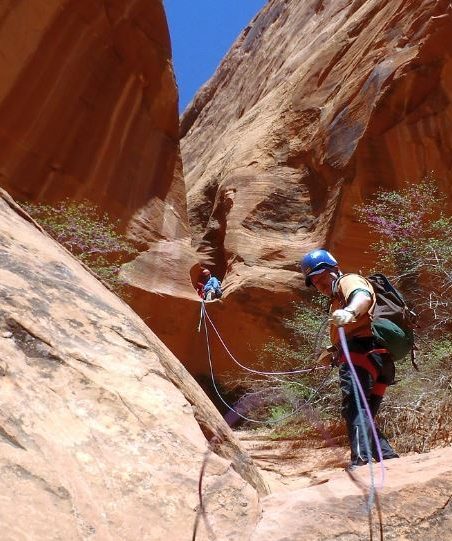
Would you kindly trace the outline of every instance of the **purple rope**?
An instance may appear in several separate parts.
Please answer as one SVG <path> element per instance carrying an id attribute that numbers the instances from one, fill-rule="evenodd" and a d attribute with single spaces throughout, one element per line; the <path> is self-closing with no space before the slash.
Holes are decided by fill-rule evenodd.
<path id="1" fill-rule="evenodd" d="M 341 345 L 351 372 L 354 378 L 366 412 L 368 416 L 372 433 L 380 462 L 381 470 L 381 479 L 379 488 L 383 489 L 385 478 L 385 470 L 383 462 L 382 450 L 380 444 L 374 421 L 365 395 L 353 364 L 351 358 L 343 326 L 338 328 Z M 366 431 L 364 431 L 365 435 Z"/>

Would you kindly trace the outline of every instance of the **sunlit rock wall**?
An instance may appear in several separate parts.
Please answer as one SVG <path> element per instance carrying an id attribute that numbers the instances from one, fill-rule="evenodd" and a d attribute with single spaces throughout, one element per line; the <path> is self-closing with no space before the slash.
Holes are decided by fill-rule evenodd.
<path id="1" fill-rule="evenodd" d="M 296 265 L 301 255 L 314 247 L 329 246 L 336 254 L 346 270 L 364 267 L 373 261 L 367 252 L 371 238 L 367 229 L 356 221 L 352 206 L 365 200 L 379 187 L 397 188 L 406 180 L 417 182 L 428 172 L 434 170 L 443 190 L 450 190 L 451 168 L 452 25 L 449 1 L 361 0 L 271 0 L 239 37 L 211 80 L 202 88 L 182 117 L 182 151 L 188 196 L 189 218 L 199 251 L 214 258 L 216 272 L 224 279 L 228 307 L 219 319 L 222 331 L 243 358 L 256 358 L 258 345 L 279 334 L 282 314 L 302 283 L 296 276 Z"/>
<path id="2" fill-rule="evenodd" d="M 162 0 L 34 0 L 29 2 L 5 1 L 0 3 L 0 184 L 18 199 L 53 203 L 63 199 L 78 200 L 87 198 L 120 219 L 123 228 L 144 250 L 134 267 L 128 269 L 126 279 L 131 287 L 130 302 L 143 315 L 158 314 L 159 321 L 165 313 L 181 312 L 180 297 L 195 298 L 189 271 L 198 264 L 192 248 L 186 208 L 186 197 L 179 148 L 178 94 L 172 67 L 170 39 Z M 162 295 L 167 295 L 161 307 Z"/>
<path id="3" fill-rule="evenodd" d="M 265 493 L 266 489 L 260 474 L 225 422 L 183 366 L 125 303 L 109 291 L 63 248 L 41 231 L 4 191 L 0 189 L 0 384 L 0 476 L 3 488 L 0 498 L 1 538 L 5 540 L 93 539 L 131 541 L 179 540 L 191 537 L 199 504 L 198 483 L 209 439 L 218 436 L 205 470 L 203 490 L 209 503 L 210 527 L 237 541 L 248 538 L 259 516 L 258 492 Z M 200 541 L 212 538 L 201 520 L 197 537 Z"/>

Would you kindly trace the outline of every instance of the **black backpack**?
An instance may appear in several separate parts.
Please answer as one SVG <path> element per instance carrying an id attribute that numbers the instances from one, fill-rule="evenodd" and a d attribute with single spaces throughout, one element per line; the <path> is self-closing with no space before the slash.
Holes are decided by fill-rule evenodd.
<path id="1" fill-rule="evenodd" d="M 395 288 L 384 274 L 377 273 L 367 277 L 373 288 L 376 296 L 376 303 L 371 324 L 373 333 L 378 342 L 389 350 L 394 360 L 401 360 L 409 354 L 414 367 L 418 370 L 415 360 L 415 347 L 414 329 L 416 325 L 416 316 L 415 312 L 411 310 L 404 299 L 403 295 Z"/>

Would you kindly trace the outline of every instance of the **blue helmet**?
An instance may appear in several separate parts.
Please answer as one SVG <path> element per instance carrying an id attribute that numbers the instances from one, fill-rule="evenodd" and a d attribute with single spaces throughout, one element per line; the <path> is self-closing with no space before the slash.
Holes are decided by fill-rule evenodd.
<path id="1" fill-rule="evenodd" d="M 306 278 L 305 279 L 306 286 L 312 286 L 310 276 L 317 274 L 327 268 L 338 269 L 338 263 L 331 253 L 323 249 L 317 249 L 306 254 L 300 261 L 300 267 Z"/>

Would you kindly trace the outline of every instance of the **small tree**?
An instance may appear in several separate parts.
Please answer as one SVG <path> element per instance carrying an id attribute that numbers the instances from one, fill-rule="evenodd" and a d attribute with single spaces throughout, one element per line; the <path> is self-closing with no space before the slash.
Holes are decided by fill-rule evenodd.
<path id="1" fill-rule="evenodd" d="M 124 288 L 119 276 L 120 265 L 129 260 L 138 253 L 137 248 L 119 232 L 119 220 L 114 220 L 105 212 L 101 212 L 96 205 L 86 200 L 80 201 L 63 200 L 55 205 L 48 205 L 36 203 L 23 203 L 23 207 L 52 237 L 64 246 L 74 255 L 85 264 L 102 280 L 108 284 L 113 291 L 124 297 Z"/>
<path id="2" fill-rule="evenodd" d="M 360 222 L 367 224 L 381 239 L 370 247 L 378 254 L 380 264 L 393 278 L 415 306 L 424 324 L 432 320 L 434 329 L 450 327 L 452 304 L 449 300 L 452 289 L 452 273 L 451 269 L 452 257 L 452 217 L 444 215 L 445 196 L 440 193 L 433 177 L 428 175 L 421 183 L 407 184 L 401 191 L 379 191 L 370 203 L 357 207 Z"/>

